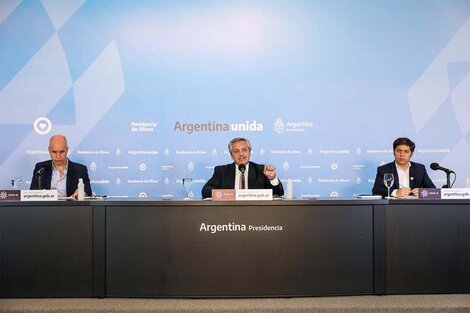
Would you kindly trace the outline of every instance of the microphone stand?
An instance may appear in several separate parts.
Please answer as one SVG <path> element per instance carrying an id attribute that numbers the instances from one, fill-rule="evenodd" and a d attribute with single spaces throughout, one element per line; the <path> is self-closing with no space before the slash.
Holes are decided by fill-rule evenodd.
<path id="1" fill-rule="evenodd" d="M 42 190 L 42 174 L 37 173 L 36 176 L 37 176 L 38 184 L 38 190 Z"/>
<path id="2" fill-rule="evenodd" d="M 446 171 L 446 178 L 447 184 L 442 186 L 442 188 L 450 188 L 451 184 L 450 183 L 450 176 L 451 172 Z"/>

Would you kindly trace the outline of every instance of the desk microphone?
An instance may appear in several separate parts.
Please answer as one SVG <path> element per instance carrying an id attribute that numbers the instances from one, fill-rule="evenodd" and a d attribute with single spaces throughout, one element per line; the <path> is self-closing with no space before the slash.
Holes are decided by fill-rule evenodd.
<path id="1" fill-rule="evenodd" d="M 40 168 L 36 173 L 37 176 L 41 176 L 46 170 L 46 167 L 44 166 Z"/>
<path id="2" fill-rule="evenodd" d="M 38 188 L 39 190 L 43 189 L 42 182 L 42 176 L 46 170 L 50 169 L 50 167 L 46 165 L 40 168 L 40 169 L 36 171 L 35 175 L 37 179 L 38 183 Z"/>
<path id="3" fill-rule="evenodd" d="M 437 170 L 441 170 L 447 173 L 447 174 L 451 173 L 455 173 L 454 174 L 456 173 L 452 170 L 442 167 L 437 163 L 431 163 L 430 166 L 431 169 L 436 171 Z"/>
<path id="4" fill-rule="evenodd" d="M 244 173 L 246 169 L 246 166 L 244 164 L 240 164 L 238 167 L 239 171 L 242 173 Z"/>

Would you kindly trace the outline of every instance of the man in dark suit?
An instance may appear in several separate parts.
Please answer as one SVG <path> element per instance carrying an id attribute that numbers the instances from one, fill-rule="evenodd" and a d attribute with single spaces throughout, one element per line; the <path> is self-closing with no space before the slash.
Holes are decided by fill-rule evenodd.
<path id="1" fill-rule="evenodd" d="M 416 144 L 409 139 L 402 136 L 394 141 L 393 146 L 395 161 L 381 166 L 377 168 L 377 173 L 374 185 L 372 191 L 374 195 L 388 196 L 388 192 L 383 180 L 385 173 L 392 173 L 394 178 L 394 182 L 390 189 L 391 195 L 398 198 L 401 198 L 412 195 L 417 197 L 419 192 L 419 188 L 435 188 L 435 186 L 429 177 L 423 164 L 412 162 L 410 160 L 413 154 Z"/>
<path id="2" fill-rule="evenodd" d="M 92 193 L 90 182 L 86 166 L 71 161 L 67 158 L 68 150 L 67 140 L 65 136 L 61 135 L 55 135 L 50 138 L 48 150 L 51 157 L 51 160 L 40 162 L 36 164 L 34 169 L 30 188 L 31 190 L 40 189 L 57 189 L 59 197 L 78 197 L 78 188 L 79 178 L 83 178 L 84 187 L 86 195 L 91 195 Z M 39 178 L 41 181 L 41 186 L 39 186 Z"/>
<path id="3" fill-rule="evenodd" d="M 231 158 L 235 161 L 232 163 L 215 167 L 213 175 L 207 182 L 202 189 L 202 197 L 207 198 L 211 197 L 212 189 L 273 189 L 273 195 L 282 196 L 284 192 L 282 184 L 276 175 L 275 167 L 271 165 L 261 165 L 250 161 L 251 151 L 251 145 L 248 139 L 242 138 L 233 138 L 228 145 Z"/>

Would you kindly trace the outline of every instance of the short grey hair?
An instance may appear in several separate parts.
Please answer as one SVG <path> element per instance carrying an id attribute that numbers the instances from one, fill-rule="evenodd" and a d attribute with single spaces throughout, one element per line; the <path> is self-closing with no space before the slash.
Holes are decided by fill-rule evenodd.
<path id="1" fill-rule="evenodd" d="M 242 141 L 246 142 L 247 145 L 250 151 L 251 151 L 251 144 L 249 140 L 245 138 L 241 137 L 238 137 L 231 140 L 228 145 L 229 153 L 232 154 L 232 147 L 233 143 L 237 142 Z"/>

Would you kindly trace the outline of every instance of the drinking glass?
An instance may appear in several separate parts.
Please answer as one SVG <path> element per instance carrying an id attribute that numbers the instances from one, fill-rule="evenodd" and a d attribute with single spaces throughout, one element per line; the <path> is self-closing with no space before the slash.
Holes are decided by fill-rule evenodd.
<path id="1" fill-rule="evenodd" d="M 386 199 L 391 199 L 390 194 L 390 189 L 394 183 L 394 177 L 393 173 L 385 173 L 383 179 L 384 183 L 388 190 L 388 197 L 387 195 Z"/>
<path id="2" fill-rule="evenodd" d="M 182 181 L 184 186 L 186 190 L 187 196 L 187 197 L 183 199 L 188 200 L 192 199 L 191 196 L 191 187 L 193 183 L 193 179 L 190 177 L 184 177 Z"/>

